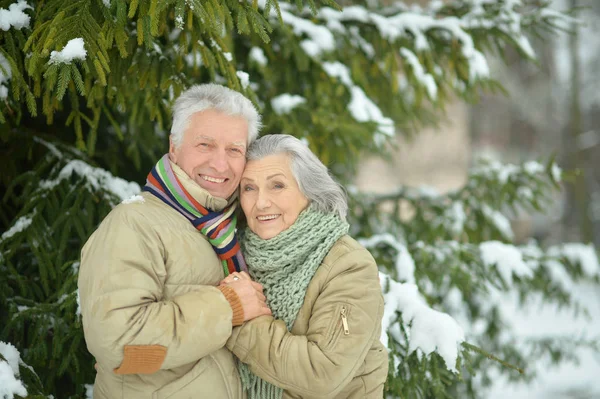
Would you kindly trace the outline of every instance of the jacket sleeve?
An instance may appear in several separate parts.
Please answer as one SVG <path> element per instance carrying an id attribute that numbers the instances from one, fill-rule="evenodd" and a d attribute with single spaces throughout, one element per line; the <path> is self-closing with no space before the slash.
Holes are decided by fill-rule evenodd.
<path id="1" fill-rule="evenodd" d="M 292 393 L 303 397 L 318 398 L 336 397 L 356 374 L 374 340 L 379 339 L 383 309 L 383 301 L 375 262 L 369 252 L 364 249 L 357 249 L 342 255 L 331 267 L 328 278 L 315 303 L 310 317 L 307 335 L 294 335 L 286 330 L 285 323 L 270 316 L 263 316 L 236 327 L 227 343 L 227 347 L 243 362 L 248 364 L 252 372 L 263 379 Z M 342 321 L 341 310 L 345 309 L 348 330 L 346 335 Z"/>
<path id="2" fill-rule="evenodd" d="M 119 374 L 137 374 L 152 373 L 162 369 L 170 369 L 199 359 L 224 346 L 231 332 L 233 312 L 228 300 L 216 287 L 204 285 L 192 285 L 181 287 L 177 295 L 167 300 L 162 296 L 166 277 L 165 254 L 161 240 L 149 221 L 144 216 L 115 208 L 88 241 L 83 249 L 78 283 L 84 330 L 89 351 L 94 355 L 98 363 Z"/>

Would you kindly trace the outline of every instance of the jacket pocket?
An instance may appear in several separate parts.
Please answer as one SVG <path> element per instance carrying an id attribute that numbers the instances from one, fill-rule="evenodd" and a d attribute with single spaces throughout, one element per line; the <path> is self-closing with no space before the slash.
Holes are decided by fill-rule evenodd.
<path id="1" fill-rule="evenodd" d="M 332 320 L 331 326 L 328 333 L 326 343 L 322 349 L 327 350 L 333 348 L 339 340 L 341 336 L 347 336 L 351 334 L 351 328 L 352 328 L 349 324 L 349 317 L 351 309 L 351 306 L 345 303 L 337 305 L 334 312 Z"/>
<path id="2" fill-rule="evenodd" d="M 152 397 L 153 399 L 182 398 L 190 398 L 197 397 L 196 394 L 200 394 L 207 388 L 219 383 L 221 379 L 216 380 L 205 374 L 210 374 L 209 366 L 208 363 L 213 361 L 208 356 L 199 360 L 191 370 L 174 381 L 155 391 Z"/>

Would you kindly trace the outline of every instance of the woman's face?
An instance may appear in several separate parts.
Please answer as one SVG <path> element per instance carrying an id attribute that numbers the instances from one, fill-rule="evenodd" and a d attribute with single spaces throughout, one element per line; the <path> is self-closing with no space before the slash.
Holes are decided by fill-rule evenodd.
<path id="1" fill-rule="evenodd" d="M 290 165 L 290 157 L 286 154 L 275 154 L 259 160 L 248 161 L 242 176 L 240 190 L 240 201 L 250 229 L 261 238 L 266 240 L 274 237 L 291 226 L 296 220 L 298 216 L 308 205 L 309 201 L 302 193 L 292 173 Z"/>

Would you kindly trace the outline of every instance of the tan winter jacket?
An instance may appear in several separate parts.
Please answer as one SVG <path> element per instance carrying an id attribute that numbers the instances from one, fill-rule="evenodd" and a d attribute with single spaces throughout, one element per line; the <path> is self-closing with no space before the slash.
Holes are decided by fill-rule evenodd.
<path id="1" fill-rule="evenodd" d="M 143 192 L 143 202 L 123 203 L 114 208 L 84 245 L 78 282 L 85 338 L 89 350 L 96 359 L 98 371 L 94 389 L 94 399 L 162 399 L 215 398 L 236 399 L 245 397 L 232 354 L 224 346 L 232 331 L 232 323 L 241 324 L 243 313 L 239 300 L 230 287 L 222 290 L 215 288 L 224 277 L 223 268 L 209 242 L 188 220 L 153 195 Z M 227 204 L 226 200 L 212 197 L 176 166 L 172 166 L 185 188 L 203 205 L 214 210 L 222 210 Z M 233 301 L 235 312 L 225 294 Z"/>
<path id="2" fill-rule="evenodd" d="M 308 287 L 303 305 L 290 332 L 286 329 L 285 323 L 270 316 L 263 316 L 236 327 L 226 345 L 243 362 L 249 364 L 253 373 L 267 381 L 284 389 L 284 398 L 332 398 L 347 399 L 382 398 L 388 367 L 387 351 L 380 341 L 381 324 L 384 304 L 379 282 L 377 266 L 369 252 L 349 236 L 344 236 L 336 242 L 317 270 Z"/>

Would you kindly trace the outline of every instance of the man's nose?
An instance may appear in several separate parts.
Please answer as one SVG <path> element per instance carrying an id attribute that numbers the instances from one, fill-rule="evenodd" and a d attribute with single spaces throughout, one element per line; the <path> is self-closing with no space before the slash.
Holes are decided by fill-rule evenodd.
<path id="1" fill-rule="evenodd" d="M 211 159 L 210 166 L 216 171 L 220 173 L 225 173 L 228 169 L 227 154 L 223 151 L 216 151 Z"/>

